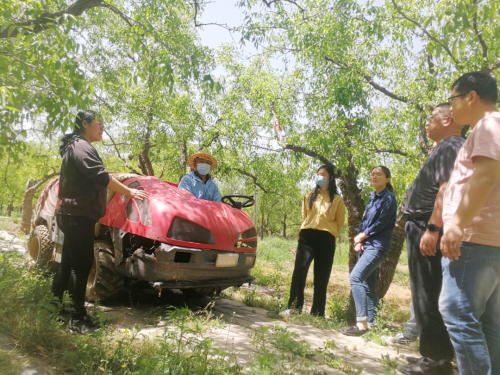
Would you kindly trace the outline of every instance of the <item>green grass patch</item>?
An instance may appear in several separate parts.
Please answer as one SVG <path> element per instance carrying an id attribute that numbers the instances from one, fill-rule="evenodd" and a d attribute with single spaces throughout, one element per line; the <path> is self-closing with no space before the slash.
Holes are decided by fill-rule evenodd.
<path id="1" fill-rule="evenodd" d="M 222 327 L 223 323 L 208 312 L 203 316 L 194 315 L 192 311 L 186 308 L 175 309 L 169 308 L 162 311 L 164 326 L 159 335 L 147 337 L 134 330 L 124 332 L 105 327 L 95 334 L 84 336 L 70 334 L 65 329 L 65 325 L 56 317 L 59 309 L 50 290 L 51 278 L 49 273 L 32 270 L 28 270 L 18 254 L 10 252 L 0 253 L 0 333 L 7 335 L 14 341 L 20 352 L 29 353 L 56 367 L 56 373 L 65 373 L 70 371 L 75 374 L 171 374 L 175 375 L 208 374 L 236 374 L 240 372 L 239 366 L 233 355 L 213 348 L 213 341 L 202 334 L 207 328 Z M 11 368 L 16 373 L 16 364 L 13 359 L 15 354 L 2 357 L 2 368 Z"/>

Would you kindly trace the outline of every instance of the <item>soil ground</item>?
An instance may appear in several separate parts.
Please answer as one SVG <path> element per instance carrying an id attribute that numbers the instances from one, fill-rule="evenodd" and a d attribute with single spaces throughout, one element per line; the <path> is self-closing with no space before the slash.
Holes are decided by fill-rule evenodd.
<path id="1" fill-rule="evenodd" d="M 326 340 L 332 340 L 335 344 L 331 351 L 338 358 L 342 358 L 344 368 L 351 366 L 352 371 L 363 367 L 363 374 L 386 374 L 395 371 L 387 366 L 388 359 L 400 364 L 405 364 L 404 355 L 418 356 L 418 353 L 375 344 L 358 337 L 347 337 L 336 331 L 291 324 L 279 319 L 271 319 L 267 310 L 247 306 L 240 302 L 224 299 L 212 300 L 212 311 L 215 316 L 222 317 L 226 323 L 224 328 L 212 329 L 205 334 L 215 340 L 214 347 L 234 353 L 242 367 L 256 355 L 257 351 L 251 343 L 252 332 L 262 326 L 270 328 L 277 326 L 284 327 L 290 332 L 297 332 L 299 339 L 307 342 L 313 350 L 320 350 L 325 347 Z M 163 292 L 161 296 L 151 290 L 137 288 L 124 295 L 119 299 L 99 308 L 103 310 L 114 328 L 125 331 L 134 328 L 144 335 L 161 335 L 164 329 L 161 321 L 156 321 L 154 312 L 169 306 L 183 306 L 186 302 L 181 292 Z M 396 280 L 392 285 L 386 298 L 401 306 L 404 313 L 410 301 L 410 294 L 405 282 L 400 283 Z M 21 368 L 18 374 L 48 374 L 53 372 L 38 359 L 19 354 Z M 330 282 L 330 293 L 349 294 L 349 284 L 346 272 L 335 270 L 332 274 Z M 6 231 L 0 231 L 0 250 L 14 249 L 24 254 L 24 241 Z M 314 359 L 316 369 L 328 374 L 344 374 L 348 371 L 341 371 L 318 362 Z M 206 300 L 199 300 L 187 304 L 193 311 L 202 313 Z M 0 339 L 0 350 L 13 350 L 12 341 L 3 335 Z M 406 271 L 404 266 L 399 266 L 402 273 Z"/>

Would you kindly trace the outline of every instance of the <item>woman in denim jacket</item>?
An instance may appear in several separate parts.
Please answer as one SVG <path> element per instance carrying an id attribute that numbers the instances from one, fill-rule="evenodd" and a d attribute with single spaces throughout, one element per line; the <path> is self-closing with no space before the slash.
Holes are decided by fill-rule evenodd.
<path id="1" fill-rule="evenodd" d="M 359 254 L 358 262 L 350 274 L 350 282 L 356 309 L 356 316 L 357 324 L 343 331 L 346 336 L 359 336 L 364 334 L 373 324 L 378 303 L 378 298 L 376 290 L 379 267 L 388 256 L 391 245 L 392 236 L 396 221 L 397 204 L 390 181 L 391 175 L 390 170 L 384 166 L 379 166 L 372 169 L 371 174 L 371 183 L 375 190 L 370 197 L 363 220 L 354 239 L 355 249 Z"/>

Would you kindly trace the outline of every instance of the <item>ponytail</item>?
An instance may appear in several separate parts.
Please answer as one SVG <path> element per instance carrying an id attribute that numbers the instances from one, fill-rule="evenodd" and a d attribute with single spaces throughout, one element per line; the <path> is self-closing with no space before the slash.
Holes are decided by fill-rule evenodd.
<path id="1" fill-rule="evenodd" d="M 92 110 L 78 110 L 78 112 L 75 119 L 73 135 L 79 135 L 83 133 L 84 133 L 83 121 L 85 120 L 89 125 L 96 117 L 96 112 Z"/>

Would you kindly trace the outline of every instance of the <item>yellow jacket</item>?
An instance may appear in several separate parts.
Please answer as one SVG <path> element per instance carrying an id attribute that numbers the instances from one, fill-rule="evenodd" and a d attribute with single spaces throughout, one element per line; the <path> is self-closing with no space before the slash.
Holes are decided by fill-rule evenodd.
<path id="1" fill-rule="evenodd" d="M 311 229 L 327 231 L 336 237 L 344 224 L 345 216 L 345 203 L 339 195 L 335 195 L 330 209 L 329 211 L 330 201 L 329 192 L 323 193 L 319 191 L 311 209 L 309 209 L 309 200 L 313 193 L 312 191 L 304 196 L 302 207 L 302 216 L 304 220 L 300 229 Z"/>

